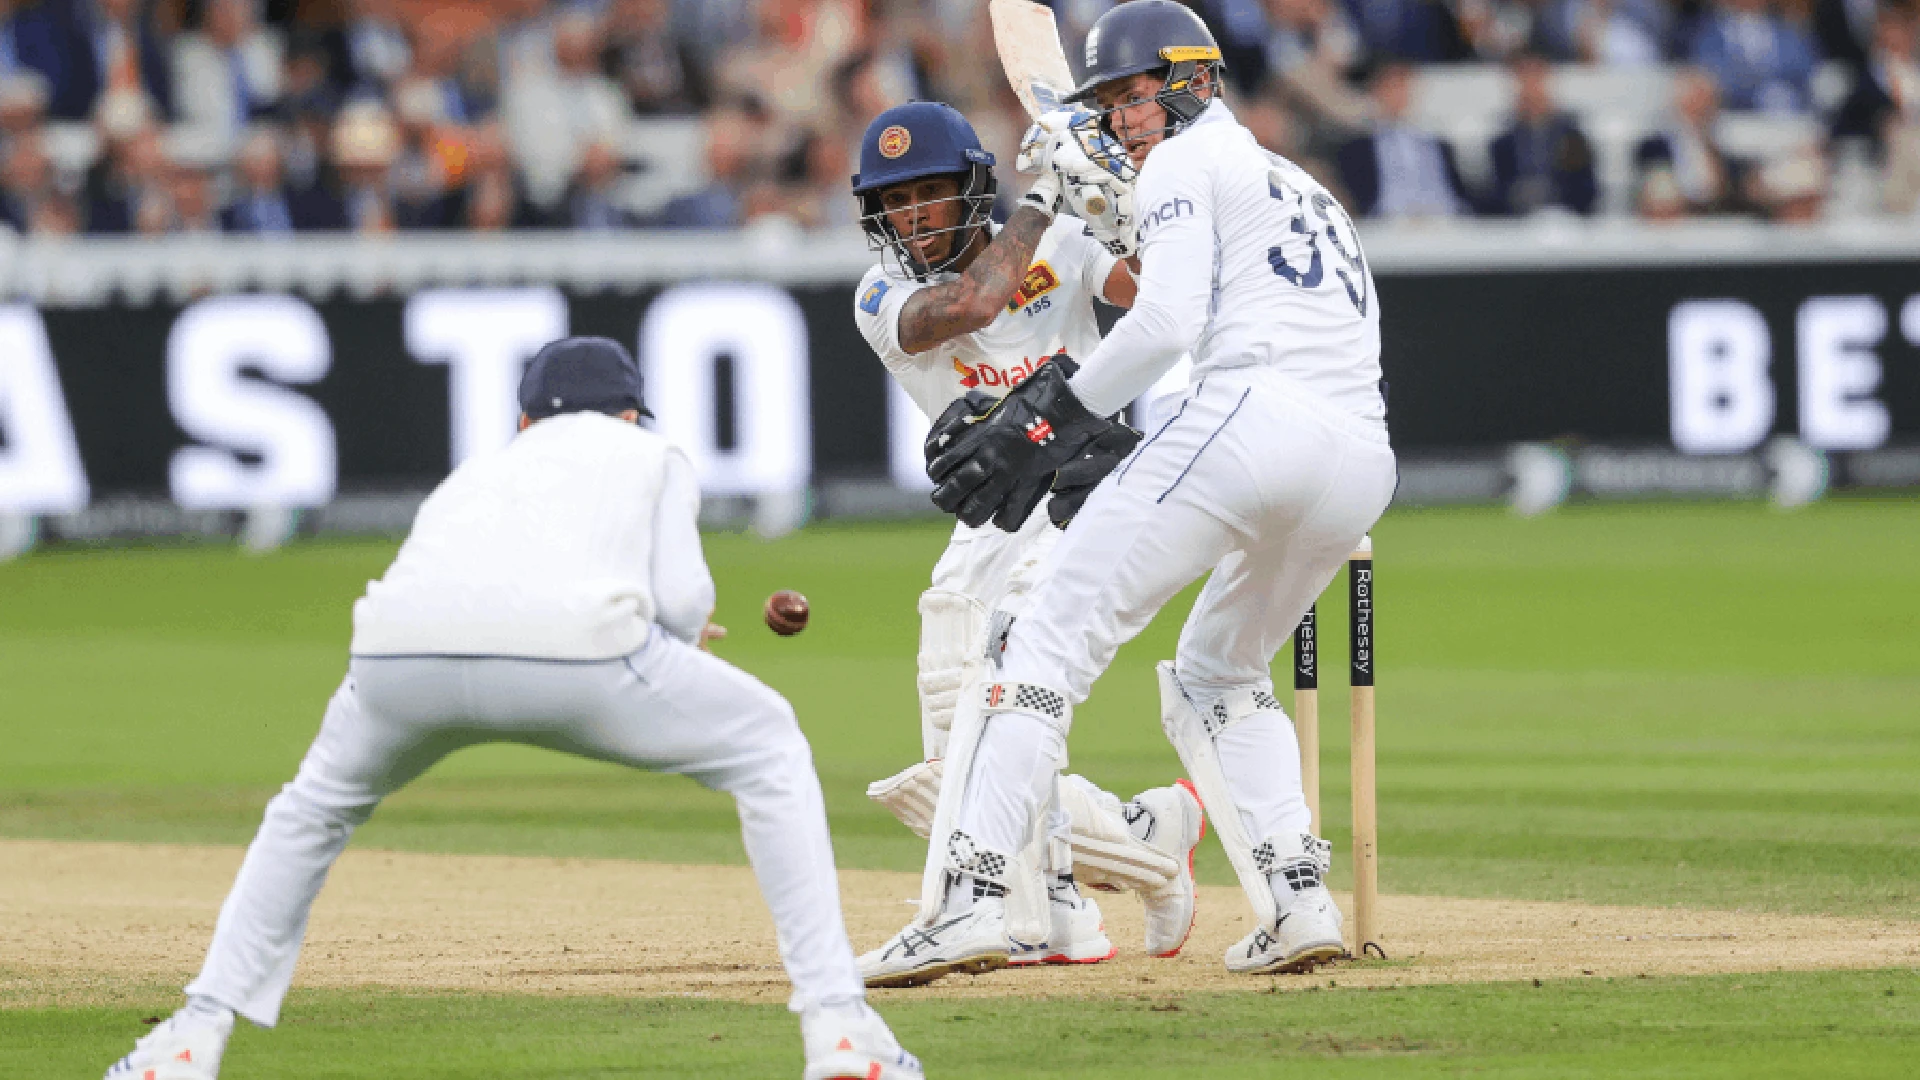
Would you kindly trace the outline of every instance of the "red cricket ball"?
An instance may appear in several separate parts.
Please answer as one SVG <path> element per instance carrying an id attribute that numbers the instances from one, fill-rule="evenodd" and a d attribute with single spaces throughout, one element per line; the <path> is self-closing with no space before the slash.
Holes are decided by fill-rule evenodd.
<path id="1" fill-rule="evenodd" d="M 790 636 L 798 633 L 806 627 L 810 613 L 809 603 L 802 594 L 791 590 L 781 590 L 771 595 L 766 602 L 764 613 L 765 622 L 772 631 L 781 636 Z"/>

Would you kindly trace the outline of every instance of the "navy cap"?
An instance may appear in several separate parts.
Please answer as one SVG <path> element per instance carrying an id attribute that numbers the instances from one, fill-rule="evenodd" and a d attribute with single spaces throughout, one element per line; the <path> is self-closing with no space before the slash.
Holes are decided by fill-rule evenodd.
<path id="1" fill-rule="evenodd" d="M 570 412 L 595 411 L 613 415 L 631 408 L 650 418 L 642 397 L 642 378 L 633 359 L 622 345 L 610 338 L 583 336 L 559 339 L 543 347 L 529 363 L 519 386 L 519 401 L 524 414 L 536 420 Z"/>

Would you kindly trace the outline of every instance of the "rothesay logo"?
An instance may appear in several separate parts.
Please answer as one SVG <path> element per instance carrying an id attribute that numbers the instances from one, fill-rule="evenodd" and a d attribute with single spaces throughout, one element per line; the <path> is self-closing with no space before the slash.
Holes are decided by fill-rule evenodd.
<path id="1" fill-rule="evenodd" d="M 1098 62 L 1098 46 L 1099 30 L 1096 26 L 1089 33 L 1086 39 L 1084 49 L 1084 60 L 1087 67 L 1092 69 Z"/>

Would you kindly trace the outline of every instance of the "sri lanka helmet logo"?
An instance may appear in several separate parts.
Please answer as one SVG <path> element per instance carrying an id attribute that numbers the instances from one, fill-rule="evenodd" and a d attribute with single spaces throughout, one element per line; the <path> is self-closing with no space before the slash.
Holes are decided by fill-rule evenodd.
<path id="1" fill-rule="evenodd" d="M 878 148 L 881 155 L 889 160 L 898 158 L 907 152 L 911 144 L 911 134 L 904 126 L 894 125 L 885 129 L 881 134 L 878 141 Z"/>

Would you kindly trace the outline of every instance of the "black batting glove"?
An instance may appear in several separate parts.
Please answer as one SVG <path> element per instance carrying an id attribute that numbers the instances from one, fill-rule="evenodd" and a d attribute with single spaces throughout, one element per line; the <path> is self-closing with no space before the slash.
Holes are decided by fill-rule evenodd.
<path id="1" fill-rule="evenodd" d="M 1143 437 L 1141 432 L 1116 420 L 1109 429 L 1089 442 L 1076 457 L 1057 471 L 1047 509 L 1049 519 L 1057 528 L 1065 529 L 1100 482 L 1134 451 Z"/>

